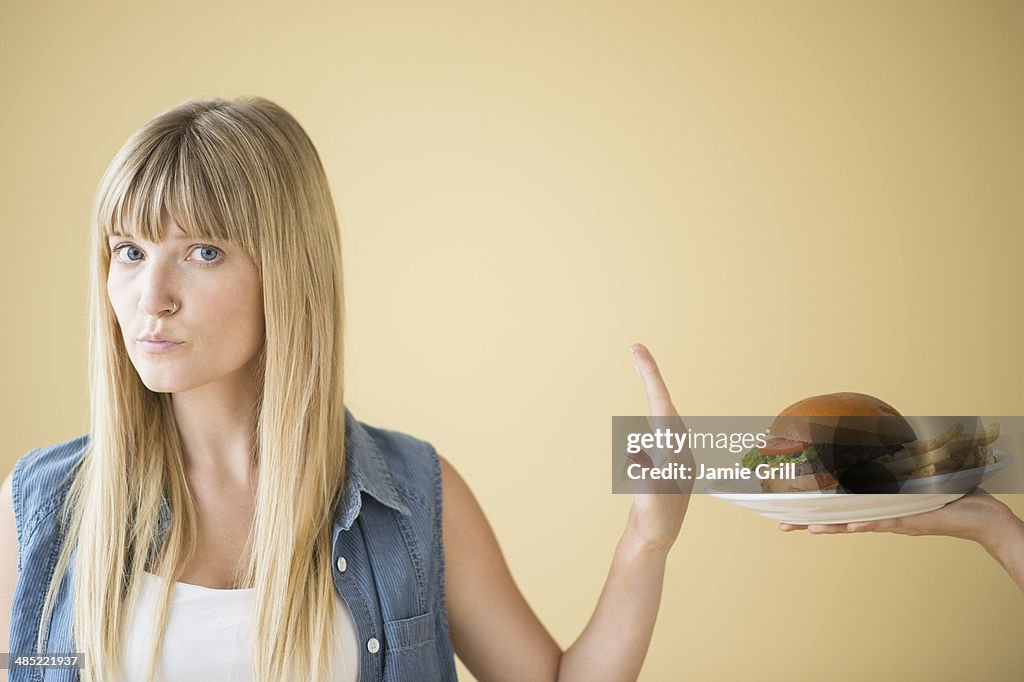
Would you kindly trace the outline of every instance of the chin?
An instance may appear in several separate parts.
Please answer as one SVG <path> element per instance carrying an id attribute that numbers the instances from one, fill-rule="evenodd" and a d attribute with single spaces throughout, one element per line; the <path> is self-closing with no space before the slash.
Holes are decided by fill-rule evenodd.
<path id="1" fill-rule="evenodd" d="M 181 386 L 171 382 L 166 382 L 158 381 L 156 382 L 143 380 L 143 384 L 152 392 L 157 393 L 176 393 L 184 390 Z"/>
<path id="2" fill-rule="evenodd" d="M 152 374 L 138 373 L 141 379 L 146 388 L 155 393 L 177 393 L 189 390 L 197 385 L 195 381 L 189 381 L 174 377 L 156 376 Z"/>

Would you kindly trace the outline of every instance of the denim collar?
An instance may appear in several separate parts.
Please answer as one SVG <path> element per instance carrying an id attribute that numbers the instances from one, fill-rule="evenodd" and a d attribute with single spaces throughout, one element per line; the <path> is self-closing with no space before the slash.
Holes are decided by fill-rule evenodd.
<path id="1" fill-rule="evenodd" d="M 346 406 L 345 410 L 346 430 L 346 475 L 345 488 L 341 503 L 335 510 L 335 525 L 340 524 L 343 529 L 348 530 L 361 510 L 361 491 L 366 491 L 380 502 L 407 516 L 411 516 L 411 512 L 399 494 L 387 463 L 375 442 L 362 423 L 357 421 Z"/>
<path id="2" fill-rule="evenodd" d="M 352 414 L 345 406 L 345 432 L 346 470 L 344 491 L 334 511 L 334 533 L 340 528 L 348 531 L 361 511 L 362 501 L 361 491 L 367 492 L 380 502 L 409 517 L 411 512 L 399 494 L 388 466 L 374 440 L 363 425 Z M 156 545 L 161 544 L 169 530 L 172 515 L 166 497 L 161 496 Z"/>

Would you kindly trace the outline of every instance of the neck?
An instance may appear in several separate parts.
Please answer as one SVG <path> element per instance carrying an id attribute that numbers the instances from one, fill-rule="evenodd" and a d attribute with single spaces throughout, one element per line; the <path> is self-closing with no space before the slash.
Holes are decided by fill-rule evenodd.
<path id="1" fill-rule="evenodd" d="M 252 486 L 256 475 L 256 462 L 253 456 L 256 421 L 256 391 L 254 386 L 238 381 L 231 383 L 222 381 L 172 395 L 172 407 L 183 449 L 186 471 L 190 478 L 233 487 Z"/>

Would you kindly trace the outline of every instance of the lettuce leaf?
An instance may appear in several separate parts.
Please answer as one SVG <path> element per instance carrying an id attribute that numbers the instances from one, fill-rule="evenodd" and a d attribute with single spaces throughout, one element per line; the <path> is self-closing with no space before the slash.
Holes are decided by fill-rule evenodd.
<path id="1" fill-rule="evenodd" d="M 742 466 L 748 469 L 754 469 L 760 464 L 768 464 L 773 467 L 782 465 L 788 463 L 802 463 L 815 460 L 819 457 L 819 452 L 830 445 L 824 444 L 812 444 L 799 453 L 791 455 L 763 455 L 756 447 L 750 450 L 743 458 L 741 462 Z"/>

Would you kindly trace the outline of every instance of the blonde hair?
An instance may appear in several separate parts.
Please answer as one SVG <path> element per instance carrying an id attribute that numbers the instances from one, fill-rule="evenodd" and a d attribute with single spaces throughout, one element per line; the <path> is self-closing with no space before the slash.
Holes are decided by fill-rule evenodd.
<path id="1" fill-rule="evenodd" d="M 107 236 L 130 233 L 151 241 L 162 240 L 168 214 L 190 237 L 229 241 L 243 248 L 260 270 L 266 333 L 258 361 L 253 462 L 259 469 L 254 522 L 236 584 L 254 587 L 253 670 L 256 681 L 329 679 L 336 620 L 332 566 L 332 515 L 345 479 L 343 372 L 344 303 L 340 235 L 333 201 L 319 156 L 305 131 L 287 111 L 262 97 L 186 101 L 146 123 L 125 142 L 103 175 L 95 201 L 90 299 L 90 445 L 68 493 L 61 515 L 68 532 L 45 600 L 37 645 L 42 652 L 57 590 L 75 550 L 73 629 L 76 648 L 84 657 L 83 680 L 101 681 L 121 673 L 127 621 L 138 597 L 141 572 L 148 566 L 163 579 L 148 680 L 154 677 L 167 621 L 172 583 L 180 577 L 196 549 L 196 517 L 169 395 L 147 390 L 130 361 L 105 287 L 111 257 Z M 155 534 L 164 497 L 175 518 L 165 536 Z"/>

